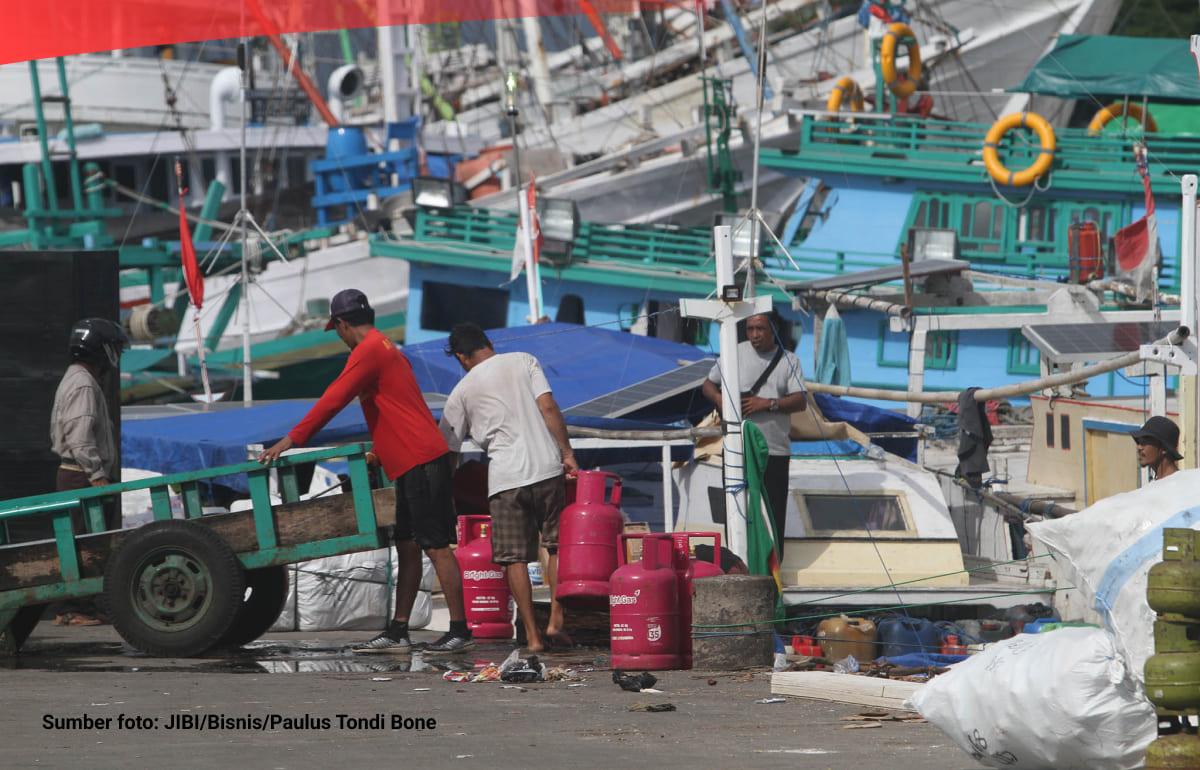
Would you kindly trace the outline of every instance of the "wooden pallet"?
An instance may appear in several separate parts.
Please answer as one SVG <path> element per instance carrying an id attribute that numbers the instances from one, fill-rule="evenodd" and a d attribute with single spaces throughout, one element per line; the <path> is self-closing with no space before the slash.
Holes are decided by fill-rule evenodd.
<path id="1" fill-rule="evenodd" d="M 924 685 L 919 683 L 821 671 L 806 672 L 777 672 L 772 675 L 771 694 L 842 703 L 913 711 L 904 703 Z"/>

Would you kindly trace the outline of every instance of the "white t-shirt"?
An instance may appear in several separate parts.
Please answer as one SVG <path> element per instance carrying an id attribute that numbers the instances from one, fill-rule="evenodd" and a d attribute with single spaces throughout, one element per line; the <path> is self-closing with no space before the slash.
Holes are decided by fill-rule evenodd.
<path id="1" fill-rule="evenodd" d="M 555 477 L 563 472 L 561 452 L 547 426 L 536 401 L 537 397 L 552 391 L 537 360 L 530 354 L 517 352 L 495 355 L 472 368 L 451 392 L 444 407 L 440 428 L 451 450 L 460 451 L 463 442 L 469 437 L 489 455 L 488 479 L 489 496 Z"/>
<path id="2" fill-rule="evenodd" d="M 766 399 L 779 399 L 802 390 L 800 363 L 794 354 L 785 350 L 781 359 L 756 395 Z M 776 412 L 762 411 L 749 416 L 749 420 L 761 430 L 767 442 L 770 456 L 791 455 L 790 432 L 790 415 L 781 411 Z M 738 345 L 739 379 L 739 390 L 744 393 L 751 388 L 774 357 L 776 349 L 764 354 L 755 350 L 750 342 L 746 341 Z M 709 381 L 721 385 L 720 363 L 714 365 L 709 375 Z"/>

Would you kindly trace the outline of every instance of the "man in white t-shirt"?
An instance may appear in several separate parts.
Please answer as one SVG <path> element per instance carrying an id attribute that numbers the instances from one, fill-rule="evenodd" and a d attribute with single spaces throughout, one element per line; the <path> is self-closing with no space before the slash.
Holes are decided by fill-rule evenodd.
<path id="1" fill-rule="evenodd" d="M 503 567 L 525 631 L 529 652 L 541 652 L 547 642 L 564 641 L 562 607 L 552 599 L 550 618 L 544 636 L 538 629 L 533 615 L 532 589 L 526 564 L 538 560 L 539 535 L 550 556 L 545 577 L 553 598 L 557 575 L 558 518 L 565 501 L 564 473 L 573 474 L 579 469 L 568 439 L 565 422 L 536 357 L 525 353 L 496 354 L 485 332 L 473 323 L 456 324 L 450 335 L 446 354 L 456 357 L 467 373 L 447 398 L 440 427 L 452 452 L 459 452 L 464 441 L 469 437 L 488 454 L 488 489 L 493 561 Z"/>
<path id="2" fill-rule="evenodd" d="M 782 563 L 788 493 L 788 468 L 791 454 L 790 433 L 790 413 L 806 410 L 806 397 L 803 391 L 801 368 L 795 355 L 779 346 L 770 317 L 766 314 L 759 314 L 746 319 L 747 341 L 738 345 L 739 377 L 743 418 L 751 421 L 761 430 L 768 445 L 769 455 L 764 477 L 765 492 L 770 505 L 779 542 L 780 558 Z M 719 363 L 713 368 L 701 389 L 705 397 L 721 409 L 721 374 Z"/>

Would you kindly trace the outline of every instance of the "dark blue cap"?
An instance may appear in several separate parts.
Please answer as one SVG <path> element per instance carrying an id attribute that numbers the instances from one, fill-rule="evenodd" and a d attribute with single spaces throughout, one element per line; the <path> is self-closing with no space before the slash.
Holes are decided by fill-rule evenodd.
<path id="1" fill-rule="evenodd" d="M 346 289 L 338 292 L 330 301 L 330 318 L 324 330 L 332 330 L 337 317 L 361 310 L 369 310 L 370 306 L 365 294 L 357 289 Z"/>

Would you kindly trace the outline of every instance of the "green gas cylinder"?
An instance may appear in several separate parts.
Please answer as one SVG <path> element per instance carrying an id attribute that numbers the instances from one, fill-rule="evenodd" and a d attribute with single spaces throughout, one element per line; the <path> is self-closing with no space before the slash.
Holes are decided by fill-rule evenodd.
<path id="1" fill-rule="evenodd" d="M 1194 709 L 1200 702 L 1200 655 L 1193 653 L 1179 653 L 1169 652 L 1152 655 L 1144 665 L 1145 683 L 1148 698 L 1157 706 L 1164 709 L 1175 710 Z"/>
<path id="2" fill-rule="evenodd" d="M 1193 770 L 1200 767 L 1200 741 L 1194 736 L 1185 733 L 1160 737 L 1147 748 L 1144 770 Z"/>
<path id="3" fill-rule="evenodd" d="M 1165 560 L 1151 567 L 1147 576 L 1147 599 L 1150 607 L 1159 613 L 1180 615 L 1192 617 L 1200 617 L 1200 562 L 1189 560 Z"/>

